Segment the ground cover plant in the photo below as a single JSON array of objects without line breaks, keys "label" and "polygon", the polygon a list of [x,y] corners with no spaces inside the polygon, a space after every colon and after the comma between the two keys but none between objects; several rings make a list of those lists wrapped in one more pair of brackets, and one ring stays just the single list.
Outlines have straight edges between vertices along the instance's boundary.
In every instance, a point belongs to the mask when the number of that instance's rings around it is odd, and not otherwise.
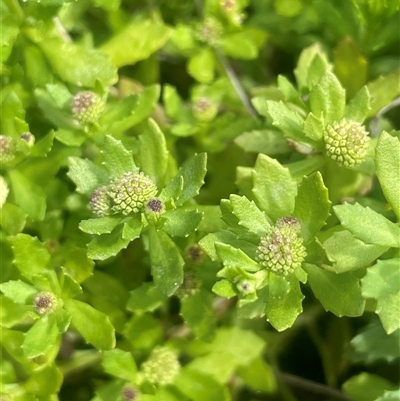
[{"label": "ground cover plant", "polygon": [[400,225],[400,69],[399,0],[389,0],[1,0],[0,257],[1,263],[0,306],[1,316],[0,401],[191,401],[322,400],[390,401],[400,400]]}]

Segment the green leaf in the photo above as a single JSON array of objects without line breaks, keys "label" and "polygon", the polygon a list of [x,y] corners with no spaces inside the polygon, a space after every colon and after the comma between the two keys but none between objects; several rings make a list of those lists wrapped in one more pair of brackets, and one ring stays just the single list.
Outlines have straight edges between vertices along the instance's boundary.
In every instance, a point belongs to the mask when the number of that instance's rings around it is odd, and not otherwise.
[{"label": "green leaf", "polygon": [[252,272],[256,272],[260,270],[261,266],[256,262],[244,253],[241,249],[237,249],[232,246],[228,244],[220,243],[215,243],[216,252],[219,259],[223,262],[224,266],[231,267],[239,270],[240,271]]},{"label": "green leaf", "polygon": [[388,363],[392,363],[400,357],[400,330],[395,331],[388,336],[378,319],[375,319],[365,327],[351,340],[350,344],[354,351],[351,356],[353,361],[371,364],[383,361]]},{"label": "green leaf", "polygon": [[152,348],[157,344],[161,342],[163,338],[163,330],[160,321],[155,318],[150,314],[140,314],[132,317],[130,321],[126,325],[124,333],[125,336],[135,349],[143,350],[144,349],[148,350]]},{"label": "green leaf", "polygon": [[222,297],[228,298],[228,299],[236,295],[237,295],[232,283],[228,280],[223,279],[219,281],[218,281],[213,285],[212,290],[214,293]]},{"label": "green leaf", "polygon": [[270,273],[269,276],[269,283],[268,287],[269,291],[265,312],[267,319],[276,330],[281,331],[291,327],[294,323],[298,315],[302,313],[302,301],[304,297],[300,289],[299,281],[294,276],[285,277]]},{"label": "green leaf", "polygon": [[139,237],[143,227],[142,219],[140,214],[136,214],[130,219],[126,222],[124,224],[122,234],[122,238],[131,241]]},{"label": "green leaf", "polygon": [[389,391],[385,391],[383,395],[374,401],[397,401],[400,397],[400,388],[399,390]]},{"label": "green leaf", "polygon": [[321,117],[321,113],[326,125],[332,124],[334,121],[338,121],[343,117],[345,108],[345,91],[334,74],[328,71],[325,71],[317,85],[312,90],[309,97],[310,107],[313,114],[317,117]]},{"label": "green leaf", "polygon": [[[115,133],[121,133],[138,124],[148,117],[156,107],[160,94],[160,87],[158,84],[145,87],[144,89],[140,94],[136,94],[129,96],[116,104],[104,118],[104,121],[109,123],[108,131]],[[127,99],[131,99],[125,107],[121,107],[120,103],[124,103]],[[101,125],[103,122],[103,118],[99,122]]]},{"label": "green leaf", "polygon": [[198,52],[190,58],[187,66],[187,70],[190,75],[199,82],[204,84],[209,83],[214,79],[215,57],[211,49],[207,48],[203,48]]},{"label": "green leaf", "polygon": [[372,117],[376,115],[381,109],[389,104],[394,98],[400,94],[400,70],[398,70],[385,76],[381,76],[375,80],[367,84],[368,89],[371,96],[371,108],[368,114],[368,117]]},{"label": "green leaf", "polygon": [[163,46],[168,39],[170,34],[170,29],[165,25],[157,21],[148,20],[140,22],[133,22],[129,24],[121,30],[109,40],[101,46],[101,50],[110,57],[113,64],[118,67],[135,64],[137,61],[144,60]]},{"label": "green leaf", "polygon": [[302,51],[299,58],[296,69],[294,70],[294,74],[296,78],[299,89],[304,92],[308,92],[317,84],[325,70],[327,70],[330,66],[327,57],[323,51],[318,43],[316,43]]},{"label": "green leaf", "polygon": [[141,313],[149,311],[153,311],[162,305],[168,298],[150,283],[143,283],[141,286],[131,291],[129,299],[126,308],[132,312]]},{"label": "green leaf", "polygon": [[379,316],[385,331],[389,334],[393,333],[396,329],[400,328],[400,322],[398,318],[400,314],[400,272],[399,267],[400,259],[396,259],[382,260],[378,260],[377,264],[367,269],[367,274],[361,279],[362,289],[362,295],[367,298],[373,298],[377,300],[376,312]]},{"label": "green leaf", "polygon": [[164,188],[163,189],[160,194],[159,197],[163,202],[169,202],[169,201],[178,199],[182,191],[184,183],[183,178],[182,176],[178,174],[178,175],[174,177],[168,185]]},{"label": "green leaf", "polygon": [[258,207],[262,210],[266,212],[267,216],[273,220],[290,215],[294,208],[295,198],[297,191],[297,186],[290,174],[288,169],[280,165],[278,161],[267,156],[260,154],[257,159],[254,169],[252,173],[254,186],[253,191]]},{"label": "green leaf", "polygon": [[21,208],[11,203],[6,202],[0,209],[0,224],[4,232],[10,235],[15,235],[21,232],[24,228],[27,219],[27,215],[23,212]]},{"label": "green leaf", "polygon": [[140,147],[140,166],[142,171],[149,176],[156,182],[158,186],[163,186],[168,166],[168,157],[169,153],[167,149],[166,142],[164,135],[155,121],[149,118],[146,129],[139,137]]},{"label": "green leaf", "polygon": [[304,107],[304,102],[302,101],[298,92],[293,85],[286,77],[282,75],[278,75],[277,82],[278,87],[280,92],[283,94],[286,101],[289,102],[296,104],[301,107]]},{"label": "green leaf", "polygon": [[85,48],[81,45],[67,42],[55,37],[44,40],[38,43],[48,62],[51,66],[54,72],[65,82],[81,87],[94,88],[97,81],[101,82],[104,86],[109,86],[113,84],[117,81],[117,71],[111,64],[109,57],[102,52],[96,49]]},{"label": "green leaf", "polygon": [[324,132],[324,126],[323,122],[322,117],[318,118],[313,113],[309,113],[304,121],[304,125],[303,129],[305,135],[314,141],[318,143],[319,142],[318,147],[321,151],[323,147],[321,139],[323,138]]},{"label": "green leaf", "polygon": [[290,109],[282,102],[268,100],[266,103],[267,105],[267,117],[271,118],[273,125],[282,131],[283,135],[301,143],[312,144],[315,142],[307,138],[303,132],[303,120],[297,112]]},{"label": "green leaf", "polygon": [[185,367],[181,369],[180,373],[173,383],[175,387],[188,398],[194,401],[220,401],[226,399],[223,386],[214,379],[208,374],[189,369]]},{"label": "green leaf", "polygon": [[[245,132],[234,139],[235,143],[246,151],[246,152],[263,153],[273,156],[288,153],[290,150],[286,139],[276,130],[264,130],[256,131],[254,130]],[[243,167],[239,166],[238,169],[245,169],[248,167]],[[239,176],[239,172],[237,175]]]},{"label": "green leaf", "polygon": [[225,35],[223,37],[220,41],[219,45],[224,54],[231,57],[241,59],[247,60],[256,58],[258,54],[258,50],[252,40],[247,36],[247,31],[237,32],[231,34]]},{"label": "green leaf", "polygon": [[128,238],[123,238],[123,228],[120,224],[109,234],[103,234],[99,236],[94,237],[88,245],[88,257],[92,259],[100,260],[104,260],[110,257],[114,256],[120,251],[128,246],[130,239]]},{"label": "green leaf", "polygon": [[392,382],[377,375],[363,372],[355,376],[352,377],[344,383],[342,387],[345,393],[355,401],[377,401],[383,395],[385,391],[390,390],[395,390],[396,386]]},{"label": "green leaf", "polygon": [[124,173],[129,172],[133,172],[137,170],[137,168],[133,160],[132,153],[125,148],[120,141],[116,139],[109,135],[106,135],[103,149],[100,151],[103,155],[104,159],[103,164],[108,170],[110,179],[117,177],[121,177]]},{"label": "green leaf", "polygon": [[[37,369],[30,373],[28,380],[21,385],[27,394],[34,394],[40,396],[41,401],[43,399],[47,399],[43,397],[52,397],[54,394],[59,392],[61,385],[63,381],[63,375],[59,369],[54,365],[49,365],[39,369]],[[39,398],[26,398],[17,401],[35,401]]]},{"label": "green leaf", "polygon": [[213,307],[213,298],[210,293],[204,290],[196,292],[181,299],[181,308],[180,313],[188,327],[192,330],[195,336],[201,340],[208,341],[213,338],[216,328],[216,319]]},{"label": "green leaf", "polygon": [[166,233],[162,231],[156,231],[154,227],[151,227],[149,234],[150,252],[150,257],[152,268],[152,274],[156,288],[166,295],[171,296],[183,281],[183,271],[184,261],[176,245]]},{"label": "green leaf", "polygon": [[208,234],[199,241],[199,244],[206,254],[214,261],[219,260],[215,247],[216,243],[222,243],[229,244],[235,248],[239,248],[247,254],[254,254],[256,246],[238,238],[233,232],[226,230],[222,230],[217,232]]},{"label": "green leaf", "polygon": [[18,324],[20,324],[26,321],[27,317],[32,317],[32,306],[17,304],[13,302],[13,300],[7,297],[0,293],[0,319],[3,332],[3,342],[4,340],[4,328],[10,328]]},{"label": "green leaf", "polygon": [[12,280],[7,282],[0,284],[0,289],[4,295],[11,299],[18,304],[24,304],[28,302],[28,301],[32,301],[34,295],[38,294],[38,290],[32,286],[20,280]]},{"label": "green leaf", "polygon": [[263,211],[260,211],[256,205],[253,201],[249,201],[245,196],[231,195],[230,200],[233,208],[233,212],[238,219],[241,226],[245,227],[256,234],[261,237],[266,233],[268,228],[271,226],[270,222]]},{"label": "green leaf", "polygon": [[370,95],[367,87],[363,86],[356,94],[346,106],[345,111],[344,117],[348,120],[363,123],[366,118],[367,118],[370,107],[371,96]]},{"label": "green leaf", "polygon": [[298,192],[295,201],[293,216],[300,220],[302,227],[302,235],[305,241],[307,242],[315,236],[326,223],[326,221],[330,215],[329,210],[330,212],[331,203],[328,196],[328,190],[325,186],[320,172],[316,172],[307,177],[304,177],[298,189]]},{"label": "green leaf", "polygon": [[114,350],[104,351],[103,356],[102,365],[105,371],[112,376],[121,378],[130,382],[134,381],[137,371],[137,369],[135,361],[131,353],[124,351],[120,349],[112,349]]},{"label": "green leaf", "polygon": [[359,279],[354,276],[349,272],[338,274],[332,273],[316,266],[311,264],[303,264],[303,268],[308,274],[308,281],[315,296],[321,303],[325,310],[330,311],[339,317],[344,316],[348,316],[352,317],[361,316],[364,310],[365,301],[361,295],[361,289]]},{"label": "green leaf", "polygon": [[26,234],[19,234],[13,238],[14,263],[22,275],[26,278],[31,281],[34,275],[43,273],[48,267],[50,260],[50,255],[46,247],[36,237],[32,237]]},{"label": "green leaf", "polygon": [[345,230],[336,232],[323,243],[323,246],[330,261],[334,263],[331,270],[326,266],[323,267],[337,273],[341,273],[358,269],[369,265],[386,251],[389,247],[371,244],[367,244],[355,238],[349,231]]},{"label": "green leaf", "polygon": [[27,358],[33,358],[37,357],[41,355],[45,355],[56,343],[59,336],[59,332],[54,314],[50,314],[42,317],[26,332],[24,341],[22,347]]},{"label": "green leaf", "polygon": [[66,272],[73,277],[80,283],[86,279],[92,274],[94,266],[94,262],[87,256],[87,252],[86,248],[81,248],[70,244],[69,246],[64,248],[63,252],[62,252],[65,260],[63,266]]},{"label": "green leaf", "polygon": [[353,97],[356,92],[366,83],[367,77],[367,59],[362,54],[356,46],[356,45],[350,37],[347,37],[338,44],[334,50],[334,71],[336,75],[345,88],[349,98]]},{"label": "green leaf", "polygon": [[79,228],[85,233],[98,235],[102,234],[111,233],[114,229],[114,228],[118,226],[125,217],[117,216],[108,216],[90,219],[88,220],[82,220],[79,225]]},{"label": "green leaf", "polygon": [[344,227],[354,234],[354,236],[369,244],[372,244],[400,248],[400,227],[390,221],[383,216],[377,213],[368,207],[363,207],[357,203],[353,204],[345,203],[346,204],[335,206],[333,208],[335,213]]},{"label": "green leaf", "polygon": [[188,237],[192,232],[196,231],[201,222],[203,218],[203,214],[197,210],[186,210],[181,208],[179,209],[169,210],[162,216],[165,221],[164,223],[163,230],[173,237],[175,236],[182,237]]},{"label": "green leaf", "polygon": [[71,156],[68,160],[69,164],[69,171],[67,174],[75,184],[77,187],[77,192],[84,194],[90,195],[100,186],[108,183],[109,179],[108,175],[104,169],[98,166],[91,161],[87,159],[83,159],[76,157]]},{"label": "green leaf", "polygon": [[88,342],[95,346],[98,349],[107,350],[115,347],[115,330],[110,321],[107,315],[95,309],[91,306],[83,302],[72,299],[70,299],[65,302],[64,306],[66,310],[71,316],[71,322],[84,338]]},{"label": "green leaf", "polygon": [[12,190],[15,198],[15,203],[30,217],[34,220],[43,220],[46,210],[46,196],[42,188],[33,182],[19,171],[15,169],[8,171],[12,186]]},{"label": "green leaf", "polygon": [[73,147],[78,147],[80,146],[85,142],[86,138],[86,134],[82,131],[67,129],[59,128],[55,133],[55,138],[60,142],[68,146]]},{"label": "green leaf", "polygon": [[243,367],[239,367],[237,372],[239,376],[244,382],[248,386],[253,390],[257,392],[272,393],[276,391],[276,380],[274,372],[271,366],[267,364],[262,356],[253,360],[251,364]]},{"label": "green leaf", "polygon": [[375,158],[376,172],[384,194],[387,200],[392,208],[398,219],[400,219],[400,146],[399,139],[390,135],[384,131],[383,131],[378,140],[375,150],[376,154]]},{"label": "green leaf", "polygon": [[206,168],[207,158],[206,153],[201,153],[193,156],[184,163],[180,168],[174,180],[181,180],[177,177],[183,177],[183,187],[176,204],[181,205],[190,199],[198,194],[200,188],[204,183],[204,177],[207,170]]}]

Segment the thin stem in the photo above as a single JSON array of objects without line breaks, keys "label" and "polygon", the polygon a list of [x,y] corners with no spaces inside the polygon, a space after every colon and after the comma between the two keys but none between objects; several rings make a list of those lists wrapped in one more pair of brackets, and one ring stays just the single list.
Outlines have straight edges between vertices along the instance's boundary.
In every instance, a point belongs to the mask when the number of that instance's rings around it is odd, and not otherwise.
[{"label": "thin stem", "polygon": [[308,380],[300,377],[285,373],[279,373],[278,375],[289,385],[295,388],[306,390],[313,393],[326,397],[330,397],[334,400],[343,401],[354,401],[339,390],[329,387],[325,385]]},{"label": "thin stem", "polygon": [[232,67],[229,63],[228,60],[224,54],[220,49],[216,48],[215,51],[217,55],[219,61],[223,67],[231,82],[243,105],[249,114],[251,116],[256,119],[258,118],[258,114],[251,102],[241,83]]},{"label": "thin stem", "polygon": [[24,14],[23,10],[19,4],[17,0],[4,0],[4,1],[6,5],[10,10],[14,12],[14,15],[18,16],[18,18],[21,22],[24,18]]},{"label": "thin stem", "polygon": [[54,17],[53,20],[55,27],[57,31],[60,35],[63,40],[67,43],[71,43],[72,41],[71,37],[70,36],[59,18],[60,17]]}]

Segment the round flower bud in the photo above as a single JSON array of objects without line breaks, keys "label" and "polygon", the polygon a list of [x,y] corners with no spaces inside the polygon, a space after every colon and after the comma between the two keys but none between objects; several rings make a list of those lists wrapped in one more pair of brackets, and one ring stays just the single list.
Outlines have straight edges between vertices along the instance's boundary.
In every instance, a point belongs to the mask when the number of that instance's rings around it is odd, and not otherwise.
[{"label": "round flower bud", "polygon": [[25,140],[29,147],[32,147],[35,143],[35,139],[34,135],[33,135],[29,132],[25,132],[20,135],[20,139]]},{"label": "round flower bud", "polygon": [[3,206],[6,201],[9,191],[8,185],[4,178],[1,175],[0,177],[0,208]]},{"label": "round flower bud", "polygon": [[196,36],[199,40],[208,44],[212,46],[217,44],[218,41],[223,32],[223,28],[220,22],[212,18],[208,18],[200,27],[197,32]]},{"label": "round flower bud", "polygon": [[82,91],[75,95],[72,102],[72,112],[74,117],[83,125],[88,125],[93,124],[97,122],[104,109],[104,103],[99,95],[93,92],[89,91]]},{"label": "round flower bud", "polygon": [[94,191],[90,198],[90,207],[93,212],[98,216],[106,216],[110,214],[111,208],[111,200],[108,194],[108,186],[101,186]]},{"label": "round flower bud", "polygon": [[184,278],[183,282],[178,289],[175,294],[177,296],[182,299],[185,298],[190,295],[193,295],[198,292],[201,288],[202,284],[202,280],[196,275],[195,271],[191,270],[188,270],[184,272]]},{"label": "round flower bud", "polygon": [[196,119],[200,121],[210,121],[214,119],[217,114],[218,110],[217,106],[213,101],[206,97],[201,97],[193,104],[192,108],[193,114]]},{"label": "round flower bud", "polygon": [[236,284],[236,289],[237,287],[238,291],[244,295],[250,294],[255,292],[257,288],[256,286],[256,282],[253,280],[245,278],[241,278]]},{"label": "round flower bud", "polygon": [[122,391],[122,399],[125,401],[134,401],[139,399],[139,395],[140,395],[138,390],[129,385],[127,386],[125,386]]},{"label": "round flower bud", "polygon": [[164,204],[161,199],[157,198],[152,198],[147,202],[146,207],[146,212],[149,213],[161,214],[162,213],[165,211],[165,207]]},{"label": "round flower bud", "polygon": [[154,384],[165,385],[173,383],[180,370],[180,365],[176,355],[173,351],[166,347],[156,347],[152,352],[148,360],[142,364],[142,369],[143,377],[148,381]]},{"label": "round flower bud", "polygon": [[15,157],[15,144],[12,138],[12,137],[7,136],[3,135],[0,135],[0,163],[8,163],[12,161]]},{"label": "round flower bud", "polygon": [[57,305],[57,299],[56,297],[52,292],[48,291],[44,291],[37,294],[34,299],[33,304],[36,311],[38,313],[41,315],[45,315],[50,313],[54,311]]},{"label": "round flower bud", "polygon": [[157,192],[157,188],[152,179],[142,172],[128,172],[121,177],[114,179],[110,184],[108,188],[108,194],[112,202],[112,209],[114,212],[121,213],[128,215],[132,213],[136,213],[143,212],[147,204],[151,198],[154,198]]},{"label": "round flower bud", "polygon": [[203,260],[204,256],[204,252],[198,244],[193,244],[186,248],[185,253],[185,259],[187,263],[192,264],[200,264]]},{"label": "round flower bud", "polygon": [[260,265],[277,274],[286,275],[293,272],[300,267],[306,256],[306,250],[303,244],[303,239],[299,236],[300,232],[300,225],[297,219],[289,217],[285,217],[278,220],[275,226],[270,228],[263,238],[262,237],[256,251],[256,260]]},{"label": "round flower bud", "polygon": [[362,125],[356,122],[343,119],[341,121],[335,122],[326,128],[324,135],[325,146],[327,156],[336,161],[339,165],[343,165],[349,167],[360,164],[364,161],[367,153],[370,139],[367,132]]}]

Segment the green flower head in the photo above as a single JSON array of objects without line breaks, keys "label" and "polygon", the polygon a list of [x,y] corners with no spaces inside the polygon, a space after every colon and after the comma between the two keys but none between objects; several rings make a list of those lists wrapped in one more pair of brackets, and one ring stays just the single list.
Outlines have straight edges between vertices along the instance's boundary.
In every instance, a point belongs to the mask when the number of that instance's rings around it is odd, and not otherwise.
[{"label": "green flower head", "polygon": [[165,385],[173,383],[180,370],[180,365],[176,355],[173,351],[166,347],[156,347],[152,352],[148,360],[143,363],[142,368],[142,372],[145,379],[154,384]]},{"label": "green flower head", "polygon": [[324,134],[325,147],[327,156],[336,161],[340,165],[348,167],[360,164],[364,161],[367,153],[370,139],[367,132],[362,125],[356,122],[343,119],[341,121],[335,122],[327,127]]},{"label": "green flower head", "polygon": [[104,103],[99,95],[93,92],[89,91],[82,91],[75,95],[72,102],[72,112],[74,117],[83,125],[88,125],[93,124],[97,122],[104,109]]},{"label": "green flower head", "polygon": [[8,163],[12,161],[15,157],[15,144],[12,138],[8,136],[2,135],[0,135],[0,163]]},{"label": "green flower head", "polygon": [[95,190],[91,196],[90,201],[90,207],[93,212],[99,217],[109,215],[111,210],[111,200],[108,194],[108,186],[101,186]]},{"label": "green flower head", "polygon": [[[111,208],[114,212],[128,215],[134,213],[144,212],[147,204],[157,193],[157,187],[150,177],[141,172],[127,172],[124,175],[113,180],[108,187],[107,193],[111,200],[112,205]],[[156,207],[155,203],[153,206]]]},{"label": "green flower head", "polygon": [[275,226],[270,228],[266,234],[261,239],[256,251],[256,260],[260,265],[277,274],[286,275],[293,272],[300,267],[306,255],[306,251],[303,243],[303,239],[299,236],[300,232],[300,225],[297,219],[289,217],[285,217],[278,220]]}]

